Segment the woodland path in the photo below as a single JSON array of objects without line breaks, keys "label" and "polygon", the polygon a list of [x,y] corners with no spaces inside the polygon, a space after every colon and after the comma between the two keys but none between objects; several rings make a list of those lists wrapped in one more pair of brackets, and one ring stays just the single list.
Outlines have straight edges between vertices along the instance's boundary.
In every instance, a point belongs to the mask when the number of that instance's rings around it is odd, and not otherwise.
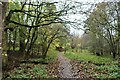
[{"label": "woodland path", "polygon": [[72,74],[72,70],[71,72],[72,68],[72,65],[70,64],[70,60],[62,55],[63,54],[59,52],[58,55],[58,61],[60,62],[59,67],[59,71],[60,69],[59,74],[61,78],[72,78],[73,77]]},{"label": "woodland path", "polygon": [[75,70],[74,68],[76,67],[73,68],[73,66],[70,61],[70,59],[69,59],[64,56],[63,55],[63,54],[59,52],[58,55],[58,61],[60,62],[59,67],[59,72],[60,78],[82,78],[78,75],[80,74],[75,74],[79,71],[77,71],[78,69]]}]

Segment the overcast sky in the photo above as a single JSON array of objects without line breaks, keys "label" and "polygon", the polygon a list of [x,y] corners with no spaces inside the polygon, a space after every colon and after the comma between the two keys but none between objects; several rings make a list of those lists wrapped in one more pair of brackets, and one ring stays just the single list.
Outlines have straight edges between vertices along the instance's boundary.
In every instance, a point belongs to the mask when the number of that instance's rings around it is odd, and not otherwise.
[{"label": "overcast sky", "polygon": [[[75,1],[84,2],[96,2],[107,1],[112,2],[116,2],[120,1],[120,0],[77,0]],[[67,1],[65,0],[38,0],[41,1]],[[0,0],[1,1],[7,2],[11,0]],[[18,1],[27,1],[25,0],[15,0]],[[72,0],[74,1],[76,0]]]},{"label": "overcast sky", "polygon": [[[116,2],[120,1],[120,0],[77,0],[76,1],[80,2],[85,3],[93,3],[106,2]],[[85,32],[81,30],[76,30],[72,28],[71,29],[71,33],[79,34],[80,36]],[[76,15],[71,15],[71,18],[75,18],[80,19],[84,17],[85,16],[79,15],[80,16]],[[80,25],[80,28],[82,28],[84,27]],[[74,1],[75,1],[75,0],[72,0]]]},{"label": "overcast sky", "polygon": [[[71,0],[74,1],[85,3],[94,3],[107,2],[116,2],[120,1],[120,0]],[[85,31],[81,30],[74,29],[71,27],[70,31],[71,29],[71,33],[78,34],[81,36],[84,32]],[[71,15],[70,18],[72,19],[76,19],[74,18],[79,19],[80,19],[80,20],[84,18],[86,18],[81,14],[79,15]],[[83,26],[79,25],[80,28],[83,28]],[[56,1],[57,1],[58,0],[56,0]],[[62,0],[62,1],[63,1],[64,0]]]},{"label": "overcast sky", "polygon": [[[99,2],[103,2],[104,1],[104,2],[117,2],[120,1],[120,0],[72,0],[72,1],[82,2],[82,3],[87,3],[88,2],[88,3],[99,3]],[[74,19],[80,19],[80,20],[83,19],[84,17],[83,15],[72,15],[70,16],[71,21],[73,19],[74,20]],[[76,30],[72,28],[70,30],[71,30],[71,33],[79,34],[81,36],[85,32],[81,30]],[[39,1],[66,1],[66,0],[39,0]],[[11,1],[11,0],[0,0],[0,1]],[[15,0],[15,1],[26,1],[26,0]],[[83,28],[83,26],[79,26],[80,28]],[[36,0],[31,0],[31,1],[36,1]],[[67,0],[68,1],[68,0]]]},{"label": "overcast sky", "polygon": [[[120,0],[71,0],[74,1],[85,3],[94,3],[107,2],[119,2]],[[76,28],[76,30],[72,28],[71,29],[71,33],[79,34],[80,36],[85,32],[82,30],[77,30]],[[70,15],[71,19],[75,19],[73,18],[79,19],[83,19],[85,17],[82,15],[71,15],[71,17]],[[80,25],[80,28],[82,28],[84,27]],[[60,1],[64,1],[66,0],[62,0]],[[54,0],[57,1],[59,0]]]}]

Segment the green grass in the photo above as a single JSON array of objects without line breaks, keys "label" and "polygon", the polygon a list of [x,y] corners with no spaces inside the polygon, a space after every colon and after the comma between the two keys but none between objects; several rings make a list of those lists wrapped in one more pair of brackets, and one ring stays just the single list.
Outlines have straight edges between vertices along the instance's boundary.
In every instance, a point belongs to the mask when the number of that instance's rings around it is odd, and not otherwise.
[{"label": "green grass", "polygon": [[[44,65],[34,65],[34,66],[31,64],[27,65],[29,64],[22,64],[22,67],[16,68],[10,72],[8,72],[9,76],[8,78],[46,78],[47,76],[46,66]],[[26,66],[32,67],[30,68],[26,68]],[[24,67],[23,68],[23,66],[24,66]]]},{"label": "green grass", "polygon": [[120,70],[119,72],[120,68],[119,69],[118,65],[111,64],[109,65],[105,65],[97,66],[95,70],[93,71],[98,74],[94,74],[91,76],[94,76],[98,78],[120,78]]},{"label": "green grass", "polygon": [[[44,64],[46,65],[42,64],[33,64],[25,63],[27,64],[24,63],[19,65],[21,66],[13,69],[15,70],[12,70],[6,73],[10,76],[7,78],[47,78],[50,76],[47,75],[47,71],[46,66],[48,65]],[[45,60],[43,61],[50,63],[48,62],[52,62],[56,60],[57,58],[57,51],[52,49],[50,50],[49,51]],[[35,58],[37,59],[33,58],[35,59],[30,59],[30,61],[40,62],[44,59],[40,58]],[[5,76],[6,75],[2,76],[5,77]]]},{"label": "green grass", "polygon": [[66,52],[65,56],[71,59],[82,60],[86,61],[90,61],[94,63],[101,64],[110,64],[110,63],[115,61],[113,59],[108,57],[109,58],[106,57],[98,56],[90,54],[89,52],[85,50],[86,51],[84,51],[81,53],[75,53],[70,51]]},{"label": "green grass", "polygon": [[[113,58],[109,57],[98,56],[90,54],[86,49],[85,51],[84,51],[81,53],[76,53],[69,51],[65,53],[67,54],[63,54],[70,59],[80,61],[82,61],[81,65],[82,63],[83,65],[84,64],[84,66],[83,69],[83,70],[87,68],[87,72],[91,74],[88,75],[94,76],[94,77],[102,79],[103,78],[120,78],[120,69],[117,64],[117,60],[116,62]],[[86,64],[83,63],[86,62],[88,62],[89,61],[93,63],[84,63]],[[95,65],[97,64],[102,64],[100,65]],[[92,70],[90,69],[93,68]],[[105,65],[102,65],[103,64]]]}]

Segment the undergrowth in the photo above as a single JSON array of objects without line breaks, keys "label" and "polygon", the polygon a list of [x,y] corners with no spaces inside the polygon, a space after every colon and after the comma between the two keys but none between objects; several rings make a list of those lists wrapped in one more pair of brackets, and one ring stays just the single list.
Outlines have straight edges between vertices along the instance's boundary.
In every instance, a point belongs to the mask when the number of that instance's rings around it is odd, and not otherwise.
[{"label": "undergrowth", "polygon": [[71,59],[74,59],[82,61],[82,60],[86,61],[90,61],[97,64],[97,63],[100,64],[111,64],[111,62],[114,63],[115,61],[111,58],[103,57],[90,54],[88,51],[83,51],[82,53],[78,53],[74,52],[76,53],[69,51],[67,52],[66,52],[65,56]]},{"label": "undergrowth", "polygon": [[[81,53],[76,53],[75,51],[75,53],[71,51],[67,51],[66,54],[63,55],[65,56],[72,60],[76,60],[82,64],[81,62],[85,62],[84,68],[82,69],[87,68],[87,71],[86,72],[91,74],[88,75],[94,76],[94,77],[102,79],[103,77],[103,79],[108,78],[120,78],[120,70],[119,72],[120,69],[117,64],[117,61],[112,58],[108,57],[97,56],[89,53],[88,51],[84,51]],[[92,67],[88,65],[94,65]]]},{"label": "undergrowth", "polygon": [[[43,64],[37,63],[39,64],[27,63],[21,63],[19,67],[16,67],[12,70],[8,72],[3,73],[3,79],[7,78],[11,79],[9,78],[18,78],[16,79],[23,78],[44,78],[51,77],[47,75],[48,73],[46,68],[47,66],[47,64]],[[49,51],[45,59],[44,60],[44,62],[48,62],[47,63],[55,61],[57,58],[57,51],[53,50],[49,50]],[[43,59],[41,58],[33,58],[35,59],[30,59],[30,61],[40,62],[43,61]]]}]

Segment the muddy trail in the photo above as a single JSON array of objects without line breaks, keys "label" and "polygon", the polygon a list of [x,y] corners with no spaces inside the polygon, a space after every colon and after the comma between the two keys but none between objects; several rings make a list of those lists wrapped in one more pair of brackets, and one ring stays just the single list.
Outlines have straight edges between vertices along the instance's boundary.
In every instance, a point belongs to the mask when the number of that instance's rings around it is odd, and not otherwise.
[{"label": "muddy trail", "polygon": [[90,75],[83,71],[85,70],[82,70],[83,68],[83,66],[82,66],[77,62],[73,60],[71,60],[67,58],[64,56],[63,57],[63,53],[58,53],[59,69],[58,67],[59,75],[60,80],[67,80],[65,79],[70,80],[98,80],[96,78],[89,76]]},{"label": "muddy trail", "polygon": [[58,61],[60,62],[59,65],[59,72],[60,78],[73,78],[73,75],[71,69],[72,71],[72,65],[70,64],[70,60],[63,56],[62,53],[58,53]]},{"label": "muddy trail", "polygon": [[69,79],[74,78],[75,79],[80,78],[78,79],[86,78],[86,75],[82,76],[81,77],[79,73],[78,75],[78,72],[83,73],[77,70],[80,70],[76,67],[75,66],[75,65],[70,62],[72,61],[64,56],[63,55],[62,53],[58,53],[58,61],[60,62],[59,65],[59,72],[60,78],[71,78]]}]

